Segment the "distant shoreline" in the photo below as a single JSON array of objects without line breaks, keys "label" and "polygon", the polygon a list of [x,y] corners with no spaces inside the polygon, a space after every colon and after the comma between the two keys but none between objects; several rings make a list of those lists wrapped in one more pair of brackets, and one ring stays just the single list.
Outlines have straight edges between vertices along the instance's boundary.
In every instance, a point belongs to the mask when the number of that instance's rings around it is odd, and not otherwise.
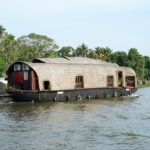
[{"label": "distant shoreline", "polygon": [[138,87],[141,88],[150,87],[150,83],[145,83],[147,84],[143,84]]}]

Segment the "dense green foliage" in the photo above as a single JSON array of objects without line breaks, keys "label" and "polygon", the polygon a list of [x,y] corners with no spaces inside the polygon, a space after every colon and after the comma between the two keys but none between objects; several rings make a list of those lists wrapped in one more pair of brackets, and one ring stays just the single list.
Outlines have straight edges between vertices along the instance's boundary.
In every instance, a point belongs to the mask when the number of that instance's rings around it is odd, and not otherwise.
[{"label": "dense green foliage", "polygon": [[34,34],[36,33],[31,33],[28,35],[24,35],[16,39],[14,35],[7,33],[5,28],[1,25],[0,26],[0,76],[5,76],[5,72],[8,66],[15,61],[32,61],[33,59],[34,58],[49,57],[78,56],[93,58],[115,63],[119,64],[120,66],[124,66],[131,67],[136,71],[138,78],[139,79],[143,81],[145,80],[149,80],[150,78],[150,57],[148,56],[143,56],[139,53],[137,49],[133,48],[130,49],[127,53],[123,51],[117,51],[113,52],[110,48],[106,47],[107,48],[97,46],[95,49],[89,49],[87,45],[83,43],[76,48],[69,46],[61,47],[60,50],[57,44],[56,44],[54,40],[44,35]]}]

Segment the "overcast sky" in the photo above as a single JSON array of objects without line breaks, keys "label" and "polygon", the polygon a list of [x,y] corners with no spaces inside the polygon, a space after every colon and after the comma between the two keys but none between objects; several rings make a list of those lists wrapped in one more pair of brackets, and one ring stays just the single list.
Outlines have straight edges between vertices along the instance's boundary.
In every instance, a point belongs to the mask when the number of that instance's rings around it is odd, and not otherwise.
[{"label": "overcast sky", "polygon": [[127,51],[131,48],[137,48],[141,54],[150,56],[150,0],[0,0],[0,25],[2,25],[8,30],[6,31],[13,34],[17,37],[31,33],[43,34],[48,36],[54,39],[58,45],[63,46],[72,45],[70,46],[76,47],[84,42],[86,44],[91,48],[95,48],[97,46],[105,47],[107,46],[114,50],[118,50]]}]

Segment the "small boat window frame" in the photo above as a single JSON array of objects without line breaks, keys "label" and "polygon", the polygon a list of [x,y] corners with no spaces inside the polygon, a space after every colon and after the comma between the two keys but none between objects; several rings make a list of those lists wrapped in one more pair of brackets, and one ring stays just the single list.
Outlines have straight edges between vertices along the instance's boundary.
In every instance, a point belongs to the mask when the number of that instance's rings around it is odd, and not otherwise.
[{"label": "small boat window frame", "polygon": [[128,76],[128,75],[125,77],[126,81],[125,79],[126,83],[126,87],[135,87],[135,84],[136,80],[135,82],[136,78],[135,76]]},{"label": "small boat window frame", "polygon": [[114,76],[113,75],[109,75],[108,77],[107,75],[107,87],[114,87]]},{"label": "small boat window frame", "polygon": [[118,79],[118,87],[121,87],[119,88],[123,87],[124,83],[124,79],[123,76],[124,78],[123,71],[119,70],[117,73]]},{"label": "small boat window frame", "polygon": [[15,64],[14,67],[14,71],[21,71],[21,64]]},{"label": "small boat window frame", "polygon": [[43,82],[43,86],[44,90],[50,90],[50,81],[48,80],[44,80]]},{"label": "small boat window frame", "polygon": [[75,88],[84,88],[84,77],[81,75],[77,75],[75,78]]},{"label": "small boat window frame", "polygon": [[29,71],[29,67],[30,68],[27,64],[22,64],[22,70],[25,71]]}]

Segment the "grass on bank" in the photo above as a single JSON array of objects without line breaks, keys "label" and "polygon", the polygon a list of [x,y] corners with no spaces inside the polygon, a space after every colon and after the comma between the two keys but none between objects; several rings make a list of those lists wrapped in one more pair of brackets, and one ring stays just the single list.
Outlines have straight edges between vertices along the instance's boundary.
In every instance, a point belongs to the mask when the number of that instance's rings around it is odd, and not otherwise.
[{"label": "grass on bank", "polygon": [[141,84],[139,87],[139,88],[150,87],[150,83],[144,83],[146,84]]}]

